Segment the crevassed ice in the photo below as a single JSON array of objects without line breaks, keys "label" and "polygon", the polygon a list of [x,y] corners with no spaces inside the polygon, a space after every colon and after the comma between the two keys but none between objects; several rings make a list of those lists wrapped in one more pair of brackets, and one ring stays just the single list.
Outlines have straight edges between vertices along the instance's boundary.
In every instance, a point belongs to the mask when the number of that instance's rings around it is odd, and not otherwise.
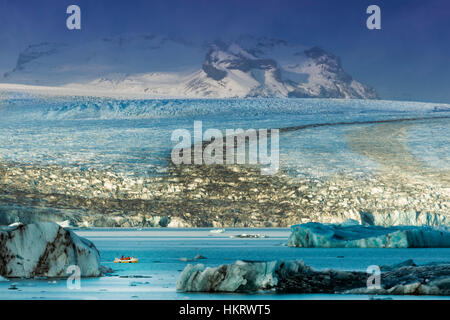
[{"label": "crevassed ice", "polygon": [[[202,120],[204,130],[211,128],[225,129],[248,128],[279,128],[309,124],[366,121],[427,116],[444,115],[450,112],[433,112],[438,104],[426,103],[360,100],[324,99],[257,99],[123,100],[107,98],[30,96],[25,94],[4,94],[0,103],[0,161],[43,165],[56,165],[113,170],[129,174],[148,175],[165,174],[171,149],[174,144],[170,140],[172,131],[179,128],[192,129],[194,120]],[[372,170],[378,166],[370,160],[349,150],[345,141],[346,127],[330,126],[283,133],[280,137],[280,154],[281,168],[294,176],[324,176],[335,173],[364,172]],[[410,146],[418,154],[424,154],[433,161],[437,158],[441,159],[440,166],[448,165],[442,155],[442,141],[448,141],[449,130],[440,130],[441,140],[432,139],[435,132],[425,128],[414,134],[415,138]],[[421,148],[427,148],[428,153],[424,153]]]}]

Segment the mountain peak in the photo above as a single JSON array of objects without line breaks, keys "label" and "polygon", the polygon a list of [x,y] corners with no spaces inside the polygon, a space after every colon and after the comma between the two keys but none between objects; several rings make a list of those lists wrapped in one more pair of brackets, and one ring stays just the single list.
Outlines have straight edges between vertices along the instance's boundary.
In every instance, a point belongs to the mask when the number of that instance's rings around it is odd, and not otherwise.
[{"label": "mountain peak", "polygon": [[206,45],[198,45],[183,39],[144,34],[145,35],[122,35],[114,37],[108,37],[78,45],[43,43],[29,46],[19,55],[16,67],[4,76],[4,80],[10,83],[17,83],[84,88],[96,88],[107,91],[129,93],[141,93],[153,97],[215,97],[219,98],[232,97],[322,97],[345,98],[377,98],[375,90],[358,82],[345,72],[338,57],[317,46],[307,47],[282,40],[268,37],[241,36],[234,40],[224,41],[215,41]]}]

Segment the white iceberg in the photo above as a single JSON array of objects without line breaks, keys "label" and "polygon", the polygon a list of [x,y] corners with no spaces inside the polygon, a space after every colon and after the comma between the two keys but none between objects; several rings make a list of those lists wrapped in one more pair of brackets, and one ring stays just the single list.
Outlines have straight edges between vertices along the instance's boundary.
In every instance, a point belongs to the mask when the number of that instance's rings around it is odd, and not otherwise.
[{"label": "white iceberg", "polygon": [[69,220],[65,220],[61,222],[56,222],[58,225],[64,228],[69,228],[74,227],[73,223]]},{"label": "white iceberg", "polygon": [[192,265],[187,265],[183,271],[177,283],[176,287],[178,291],[189,292],[196,292],[200,291],[213,292],[229,292],[250,291],[266,289],[270,289],[277,284],[277,279],[275,276],[275,271],[278,267],[279,262],[275,261],[271,262],[252,262],[236,261],[235,263],[212,268],[211,267],[205,268],[204,264]]},{"label": "white iceberg", "polygon": [[100,255],[94,244],[87,240],[78,236],[71,231],[67,230],[52,222],[42,222],[37,224],[18,225],[11,227],[0,229],[0,275],[8,278],[15,277],[27,278],[36,277],[68,277],[67,268],[72,265],[77,265],[80,269],[82,277],[100,276]]},{"label": "white iceberg", "polygon": [[225,231],[225,229],[212,229],[214,230],[210,230],[210,233],[218,234],[220,233],[224,233]]},{"label": "white iceberg", "polygon": [[294,225],[291,228],[291,234],[288,240],[288,245],[294,247],[327,248],[429,248],[434,247],[445,248],[450,247],[450,233],[448,228],[434,228],[426,226],[419,227],[411,226],[393,226],[389,227],[357,225],[353,223],[333,224],[309,223]]}]

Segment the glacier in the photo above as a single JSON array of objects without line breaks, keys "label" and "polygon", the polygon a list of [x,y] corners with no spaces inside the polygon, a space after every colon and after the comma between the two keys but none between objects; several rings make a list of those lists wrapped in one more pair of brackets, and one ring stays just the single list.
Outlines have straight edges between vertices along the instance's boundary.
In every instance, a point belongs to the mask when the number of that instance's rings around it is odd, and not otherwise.
[{"label": "glacier", "polygon": [[91,277],[100,276],[100,254],[94,244],[86,239],[80,237],[71,231],[60,227],[58,224],[50,222],[41,222],[27,225],[17,223],[8,227],[2,227],[0,230],[0,275],[4,277],[11,278],[56,277],[68,277],[67,268],[72,265],[79,266],[82,277]]},{"label": "glacier", "polygon": [[[219,228],[234,226],[289,226],[310,221],[335,223],[350,218],[377,225],[449,225],[449,188],[445,180],[448,173],[449,136],[447,111],[435,112],[437,105],[433,103],[332,99],[187,99],[175,100],[123,99],[65,96],[53,97],[22,92],[5,92],[0,90],[0,184],[3,192],[0,196],[0,222],[8,224],[17,220],[28,224],[39,219],[57,222],[68,220],[75,226],[212,226]],[[202,120],[205,128],[216,128],[223,131],[229,128],[280,128],[280,175],[264,180],[247,168],[183,168],[176,172],[170,167],[171,133],[180,127],[192,131],[193,120]],[[229,213],[234,211],[236,198],[252,205],[241,207],[237,223]],[[216,197],[222,201],[202,206],[202,215],[197,215],[198,200]],[[159,224],[161,218],[170,219],[170,224]],[[259,186],[255,193],[248,182]],[[34,206],[36,199],[47,206]],[[174,174],[182,175],[183,179],[170,178]],[[234,184],[232,188],[222,182],[226,180]],[[396,120],[392,123],[374,122]],[[415,164],[410,169],[404,165]]]},{"label": "glacier", "polygon": [[348,221],[341,224],[324,224],[313,222],[291,226],[291,234],[288,240],[288,245],[292,247],[317,248],[430,248],[434,247],[441,248],[446,248],[450,247],[450,231],[448,227],[433,228],[426,226],[419,227],[415,226],[393,226],[387,227],[368,225],[359,225],[357,221]]},{"label": "glacier", "polygon": [[450,295],[450,264],[446,263],[420,266],[399,266],[380,274],[380,287],[373,287],[367,285],[370,274],[359,271],[345,271],[328,269],[322,270],[316,270],[300,260],[292,261],[238,261],[231,264],[214,267],[206,267],[202,264],[186,266],[178,279],[176,289],[180,292],[243,292],[274,291],[280,293],[350,293],[359,294],[424,295]]}]

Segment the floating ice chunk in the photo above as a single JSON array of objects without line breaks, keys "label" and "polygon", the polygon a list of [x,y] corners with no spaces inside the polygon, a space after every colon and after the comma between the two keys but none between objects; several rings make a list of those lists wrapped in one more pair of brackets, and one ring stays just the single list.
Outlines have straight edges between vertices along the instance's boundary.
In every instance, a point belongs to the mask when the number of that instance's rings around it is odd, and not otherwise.
[{"label": "floating ice chunk", "polygon": [[18,283],[13,283],[9,286],[8,290],[18,290],[18,286],[17,288]]},{"label": "floating ice chunk", "polygon": [[230,238],[268,238],[268,236],[264,234],[245,234],[245,233],[243,234],[231,235]]},{"label": "floating ice chunk", "polygon": [[133,286],[133,287],[135,286],[146,285],[150,283],[151,282],[145,281],[146,282],[142,281],[133,281],[129,283],[129,286]]},{"label": "floating ice chunk", "polygon": [[408,295],[412,294],[429,295],[450,295],[450,264],[442,264],[419,266],[408,266],[392,267],[391,271],[381,273],[380,288],[374,288],[367,285],[370,274],[359,271],[315,270],[300,261],[289,261],[251,262],[237,261],[232,264],[206,268],[203,264],[195,265],[188,265],[181,274],[177,284],[177,290],[184,292],[252,292],[264,290],[268,290],[286,293],[336,293],[387,294]]},{"label": "floating ice chunk", "polygon": [[70,220],[65,220],[61,222],[56,222],[58,225],[64,228],[67,228],[74,227],[74,226]]},{"label": "floating ice chunk", "polygon": [[0,282],[5,282],[9,281],[9,280],[1,276],[0,277]]},{"label": "floating ice chunk", "polygon": [[87,240],[78,236],[72,232],[61,227],[58,224],[50,222],[43,222],[34,224],[20,225],[14,227],[10,227],[0,230],[0,262],[0,274],[7,277],[20,277],[27,278],[40,276],[49,277],[68,277],[67,268],[71,265],[76,265],[80,268],[81,276],[87,277],[100,275],[100,255],[94,244]]},{"label": "floating ice chunk", "polygon": [[15,228],[23,224],[20,222],[15,222],[11,224],[7,227],[14,228]]},{"label": "floating ice chunk", "polygon": [[279,262],[275,261],[271,262],[246,262],[237,260],[235,263],[228,265],[223,265],[213,268],[209,267],[205,268],[203,264],[193,265],[187,265],[179,279],[176,287],[178,291],[189,292],[203,291],[210,292],[230,292],[249,291],[269,289],[277,284],[277,279],[275,276],[275,271],[278,267]]},{"label": "floating ice chunk", "polygon": [[211,232],[209,233],[216,233],[214,234],[224,233],[225,231],[225,229],[214,229],[209,231]]},{"label": "floating ice chunk", "polygon": [[295,247],[313,247],[334,248],[338,247],[357,248],[418,248],[441,247],[450,247],[450,233],[448,229],[437,229],[429,227],[399,226],[386,227],[374,226],[366,226],[350,224],[333,224],[308,223],[304,224],[291,226],[291,234],[288,240],[288,245]]},{"label": "floating ice chunk", "polygon": [[200,259],[208,259],[200,254],[197,254],[194,258],[190,259],[192,258],[181,257],[179,260],[183,262],[194,262]]}]

